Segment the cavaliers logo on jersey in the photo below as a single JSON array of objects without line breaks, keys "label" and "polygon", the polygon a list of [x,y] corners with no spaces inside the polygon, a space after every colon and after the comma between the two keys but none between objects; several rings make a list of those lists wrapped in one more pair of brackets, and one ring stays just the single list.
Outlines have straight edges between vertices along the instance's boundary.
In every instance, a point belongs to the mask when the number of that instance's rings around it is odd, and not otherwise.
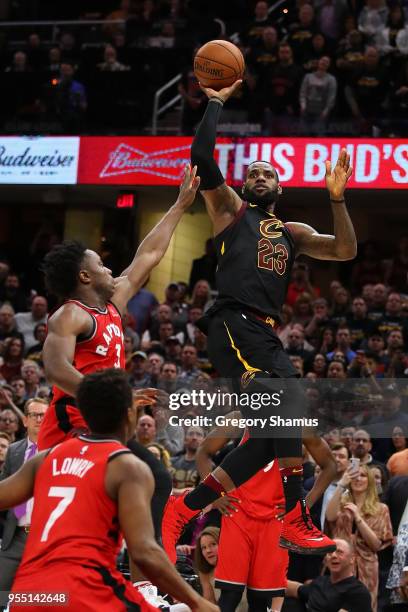
[{"label": "cavaliers logo on jersey", "polygon": [[276,231],[285,226],[280,220],[276,218],[266,219],[260,221],[260,232],[263,237],[271,239],[278,238],[282,237],[282,231]]}]

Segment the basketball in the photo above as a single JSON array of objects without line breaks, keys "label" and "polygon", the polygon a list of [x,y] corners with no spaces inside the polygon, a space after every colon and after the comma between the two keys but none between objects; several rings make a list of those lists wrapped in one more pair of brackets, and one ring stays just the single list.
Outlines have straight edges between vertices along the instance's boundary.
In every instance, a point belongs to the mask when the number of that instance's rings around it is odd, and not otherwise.
[{"label": "basketball", "polygon": [[238,47],[229,41],[221,40],[214,40],[207,43],[200,48],[194,58],[194,73],[200,83],[205,87],[209,87],[218,91],[225,87],[229,87],[237,80],[242,78],[245,67],[244,57]]}]

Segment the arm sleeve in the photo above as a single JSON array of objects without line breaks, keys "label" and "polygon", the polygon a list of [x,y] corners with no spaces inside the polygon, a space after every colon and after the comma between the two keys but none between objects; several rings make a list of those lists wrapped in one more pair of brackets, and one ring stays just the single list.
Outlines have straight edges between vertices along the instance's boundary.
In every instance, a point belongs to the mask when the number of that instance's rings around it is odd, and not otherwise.
[{"label": "arm sleeve", "polygon": [[191,159],[192,165],[197,165],[197,174],[201,179],[200,190],[212,190],[224,183],[224,179],[213,157],[216,139],[217,124],[223,106],[219,102],[210,100],[208,104],[202,120],[198,128],[191,147]]}]

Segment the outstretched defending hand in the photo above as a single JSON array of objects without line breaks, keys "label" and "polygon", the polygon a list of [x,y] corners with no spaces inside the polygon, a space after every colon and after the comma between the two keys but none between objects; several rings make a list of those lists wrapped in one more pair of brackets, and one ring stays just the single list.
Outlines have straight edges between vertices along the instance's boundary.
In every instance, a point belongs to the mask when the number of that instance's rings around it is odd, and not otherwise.
[{"label": "outstretched defending hand", "polygon": [[333,172],[330,161],[325,161],[326,169],[326,173],[325,177],[326,181],[326,186],[330,194],[330,198],[334,200],[340,200],[342,199],[347,182],[351,176],[353,171],[352,167],[350,165],[350,156],[345,149],[342,149]]},{"label": "outstretched defending hand", "polygon": [[201,90],[206,94],[208,98],[219,98],[224,104],[228,99],[228,98],[236,92],[241,85],[243,81],[241,79],[236,81],[229,87],[224,88],[219,91],[217,91],[211,88],[207,88],[203,86],[199,83]]},{"label": "outstretched defending hand", "polygon": [[190,207],[194,200],[200,183],[200,177],[196,176],[197,166],[194,166],[192,169],[190,164],[188,164],[185,169],[182,183],[180,187],[180,191],[177,200],[175,204],[176,206],[185,210]]}]

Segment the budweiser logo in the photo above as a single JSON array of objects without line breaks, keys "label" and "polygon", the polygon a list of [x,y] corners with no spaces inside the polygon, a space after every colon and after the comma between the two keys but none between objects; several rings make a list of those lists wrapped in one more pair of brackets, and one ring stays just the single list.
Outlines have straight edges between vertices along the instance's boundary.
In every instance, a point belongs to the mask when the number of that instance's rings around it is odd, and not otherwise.
[{"label": "budweiser logo", "polygon": [[32,153],[32,149],[28,146],[22,151],[16,154],[15,152],[8,152],[6,146],[0,146],[0,167],[12,168],[29,168],[38,167],[50,169],[61,168],[65,168],[71,166],[75,161],[75,156],[62,153],[58,150],[45,154],[38,154]]},{"label": "budweiser logo", "polygon": [[105,178],[119,175],[135,173],[143,173],[153,175],[178,181],[181,177],[184,168],[190,161],[190,145],[186,145],[178,147],[151,152],[146,152],[130,146],[121,142],[113,152],[109,154],[109,160],[100,173],[100,178]]}]

